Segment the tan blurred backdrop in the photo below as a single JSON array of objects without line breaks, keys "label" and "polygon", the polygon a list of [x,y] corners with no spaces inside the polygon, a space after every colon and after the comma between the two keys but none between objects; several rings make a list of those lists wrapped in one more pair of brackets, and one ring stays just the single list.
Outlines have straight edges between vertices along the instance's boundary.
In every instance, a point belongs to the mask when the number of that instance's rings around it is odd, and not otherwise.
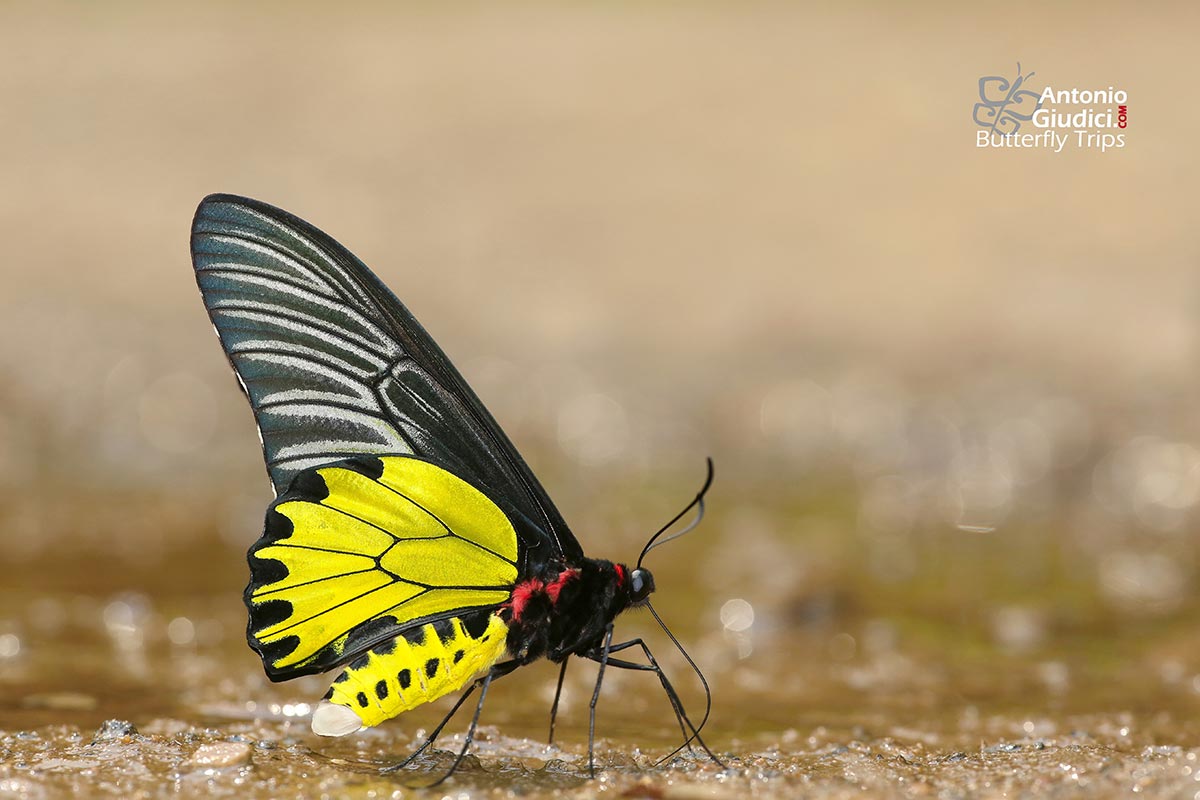
[{"label": "tan blurred backdrop", "polygon": [[[1200,241],[1195,230],[1197,11],[1193,4],[583,3],[530,5],[10,3],[0,6],[0,243],[0,486],[6,498],[0,559],[34,565],[20,580],[42,581],[64,557],[115,564],[65,581],[119,586],[124,564],[156,563],[219,532],[230,575],[256,532],[267,488],[249,417],[206,320],[191,274],[186,238],[193,208],[207,192],[238,192],[288,208],[333,234],[375,269],[435,335],[530,457],[584,540],[634,542],[691,494],[706,454],[717,457],[720,547],[755,541],[754,562],[730,567],[730,582],[751,587],[755,563],[803,556],[820,536],[865,544],[843,569],[921,572],[911,542],[933,528],[959,538],[1037,523],[1037,541],[1080,538],[1085,580],[1151,608],[1185,602],[1194,570],[1193,509],[1200,497],[1200,433],[1194,407],[1200,387]],[[977,150],[971,116],[981,75],[1014,76],[1018,60],[1034,86],[1121,87],[1129,93],[1128,146],[1108,153]],[[797,509],[816,487],[838,487],[833,508]],[[807,573],[798,569],[777,592],[798,592]],[[1108,558],[1121,541],[1132,542],[1129,560]],[[631,488],[670,488],[630,500]]]}]

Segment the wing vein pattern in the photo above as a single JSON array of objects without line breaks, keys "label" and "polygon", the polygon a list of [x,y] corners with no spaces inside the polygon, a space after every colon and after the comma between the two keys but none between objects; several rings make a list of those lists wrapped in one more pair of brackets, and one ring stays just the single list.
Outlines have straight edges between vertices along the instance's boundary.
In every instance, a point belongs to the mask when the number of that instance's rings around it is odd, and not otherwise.
[{"label": "wing vein pattern", "polygon": [[192,254],[197,280],[213,325],[255,413],[269,474],[277,496],[282,496],[299,473],[359,455],[408,455],[438,463],[503,504],[526,548],[541,562],[555,557],[575,562],[584,554],[552,502],[501,429],[435,343],[403,305],[357,258],[327,235],[293,215],[263,203],[230,195],[213,195],[201,202],[192,226]]},{"label": "wing vein pattern", "polygon": [[278,680],[339,665],[381,642],[443,615],[474,608],[497,607],[507,599],[517,581],[521,546],[510,519],[482,492],[433,463],[412,456],[359,457],[303,472],[268,510],[266,531],[250,551],[251,581],[245,596],[250,611],[249,642],[262,656],[270,676]]}]

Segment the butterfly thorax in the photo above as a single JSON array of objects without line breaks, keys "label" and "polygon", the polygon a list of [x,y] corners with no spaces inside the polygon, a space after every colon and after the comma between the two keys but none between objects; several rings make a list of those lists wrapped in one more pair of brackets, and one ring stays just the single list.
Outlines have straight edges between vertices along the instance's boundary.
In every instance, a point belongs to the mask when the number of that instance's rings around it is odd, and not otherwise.
[{"label": "butterfly thorax", "polygon": [[[608,625],[624,610],[645,597],[635,598],[630,579],[630,570],[624,565],[600,559],[583,559],[579,564],[551,569],[541,577],[527,578],[516,585],[509,600],[500,608],[500,618],[508,624],[508,651],[512,658],[522,663],[528,663],[543,657],[559,663],[571,655],[582,655],[600,649]],[[641,569],[640,573],[649,579],[649,572]]]}]

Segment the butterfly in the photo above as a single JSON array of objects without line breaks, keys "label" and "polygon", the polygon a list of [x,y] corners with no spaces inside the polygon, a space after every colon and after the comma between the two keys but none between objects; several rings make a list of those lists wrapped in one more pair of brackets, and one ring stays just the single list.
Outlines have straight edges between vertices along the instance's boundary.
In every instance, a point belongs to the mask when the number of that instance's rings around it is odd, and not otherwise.
[{"label": "butterfly", "polygon": [[[216,193],[201,201],[192,223],[191,248],[195,275],[210,319],[254,414],[275,499],[268,507],[262,536],[249,549],[250,580],[243,597],[249,613],[247,639],[273,681],[339,670],[311,719],[315,734],[345,736],[466,687],[456,705],[412,756],[389,769],[403,768],[428,747],[475,689],[481,693],[463,747],[442,781],[456,770],[471,744],[490,683],[542,657],[562,665],[551,715],[551,738],[567,663],[573,655],[600,663],[589,721],[589,774],[594,774],[595,701],[606,667],[655,672],[668,697],[685,740],[675,752],[696,744],[719,763],[700,737],[712,698],[699,669],[648,603],[655,579],[640,563],[650,549],[690,530],[659,538],[695,506],[701,514],[713,467],[696,499],[648,540],[635,566],[587,557],[552,501],[504,432],[435,342],[391,291],[355,256],[329,236],[288,212],[248,198]],[[623,610],[646,606],[705,686],[706,711],[698,726],[689,720],[677,693],[642,639],[613,643],[613,621]],[[646,661],[614,656],[625,651]]]}]

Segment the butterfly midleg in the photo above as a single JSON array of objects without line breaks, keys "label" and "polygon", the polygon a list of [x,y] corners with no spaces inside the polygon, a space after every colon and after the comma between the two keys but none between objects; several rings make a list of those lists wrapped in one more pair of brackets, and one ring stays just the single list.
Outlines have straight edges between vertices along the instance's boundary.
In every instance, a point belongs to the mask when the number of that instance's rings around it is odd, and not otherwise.
[{"label": "butterfly midleg", "polygon": [[[690,748],[692,741],[696,741],[713,762],[723,767],[724,765],[712,752],[701,738],[699,730],[707,720],[707,712],[699,727],[693,724],[688,716],[676,691],[657,662],[648,646],[642,639],[638,638],[613,645],[609,644],[603,653],[592,652],[585,655],[589,658],[599,662],[602,655],[606,664],[615,668],[655,672],[675,712],[684,738],[685,742],[658,762],[660,763],[672,757],[686,747]],[[640,647],[649,664],[644,664],[612,658],[609,654],[622,651],[634,647]]]},{"label": "butterfly midleg", "polygon": [[[394,772],[404,768],[433,744],[444,728],[474,691],[485,683],[499,678],[510,673],[521,664],[516,661],[507,661],[495,665],[489,670],[488,674],[475,680],[462,694],[451,709],[417,749],[399,763],[380,769],[381,774]],[[451,770],[452,773],[461,759],[461,755]],[[439,783],[449,777],[449,773],[437,782]],[[475,716],[478,718],[478,708]]]},{"label": "butterfly midleg", "polygon": [[550,727],[549,731],[548,744],[553,744],[557,713],[566,671],[569,660],[569,656],[563,660],[558,678],[555,695],[550,712]]},{"label": "butterfly midleg", "polygon": [[431,788],[439,785],[445,781],[457,770],[471,746],[489,687],[493,679],[509,672],[520,664],[516,662],[506,662],[514,665],[503,673],[496,674],[495,667],[476,683],[480,685],[481,693],[476,709],[466,735],[463,746],[449,770],[440,778],[425,788]]}]

